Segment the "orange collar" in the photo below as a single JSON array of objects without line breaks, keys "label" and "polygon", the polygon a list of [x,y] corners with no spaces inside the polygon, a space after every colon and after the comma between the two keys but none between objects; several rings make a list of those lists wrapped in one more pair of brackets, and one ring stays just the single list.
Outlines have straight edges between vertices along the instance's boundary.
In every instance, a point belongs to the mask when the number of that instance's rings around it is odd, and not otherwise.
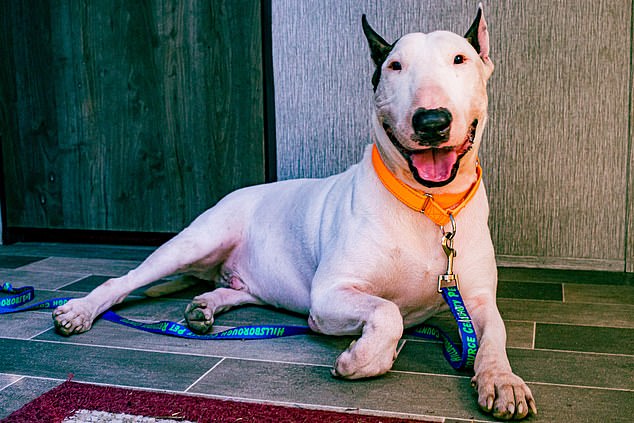
[{"label": "orange collar", "polygon": [[482,174],[482,170],[478,162],[476,169],[477,180],[466,192],[455,194],[441,194],[431,195],[415,189],[404,183],[391,173],[382,160],[375,144],[372,153],[372,162],[377,175],[385,187],[399,200],[410,208],[418,212],[422,212],[431,220],[439,226],[443,226],[450,222],[450,215],[456,216],[474,196],[480,185]]}]

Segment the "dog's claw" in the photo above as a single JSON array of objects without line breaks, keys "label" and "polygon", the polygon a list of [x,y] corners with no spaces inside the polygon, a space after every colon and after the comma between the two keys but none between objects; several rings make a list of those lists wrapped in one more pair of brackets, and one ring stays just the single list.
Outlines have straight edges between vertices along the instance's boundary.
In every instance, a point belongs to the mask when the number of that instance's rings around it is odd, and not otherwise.
[{"label": "dog's claw", "polygon": [[472,379],[471,383],[477,391],[479,395],[478,403],[483,412],[492,413],[495,418],[505,420],[509,420],[514,419],[519,420],[524,418],[529,414],[533,415],[537,414],[537,410],[534,399],[531,392],[522,379],[510,372],[498,372],[489,370],[480,372]]},{"label": "dog's claw", "polygon": [[490,412],[492,412],[491,411],[493,407],[494,398],[491,394],[487,399],[485,411]]}]

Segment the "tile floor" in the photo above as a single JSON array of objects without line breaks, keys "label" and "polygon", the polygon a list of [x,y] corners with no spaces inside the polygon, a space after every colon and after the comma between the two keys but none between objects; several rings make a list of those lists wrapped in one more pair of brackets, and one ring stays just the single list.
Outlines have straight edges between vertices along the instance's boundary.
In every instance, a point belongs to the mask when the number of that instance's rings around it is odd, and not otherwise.
[{"label": "tile floor", "polygon": [[[348,409],[361,409],[388,415],[422,416],[443,422],[494,420],[478,410],[467,374],[454,372],[442,357],[439,343],[407,339],[392,371],[378,379],[350,382],[333,379],[329,373],[330,364],[352,339],[309,335],[261,341],[194,341],[149,334],[99,320],[88,333],[67,338],[54,333],[49,311],[0,315],[0,419],[71,376],[77,381],[232,398]],[[631,275],[595,272],[513,269],[501,268],[498,295],[499,307],[508,327],[508,353],[515,371],[528,382],[538,402],[539,414],[530,422],[630,422],[634,413],[634,281]],[[119,275],[132,268],[151,252],[152,248],[56,244],[18,244],[0,247],[0,281],[10,281],[16,286],[35,285],[38,299],[81,295],[111,276]],[[146,299],[140,291],[117,310],[125,317],[152,320],[180,320],[188,300],[204,286],[166,298]],[[247,307],[226,313],[217,319],[217,328],[256,323],[305,324],[303,317],[260,307]],[[450,317],[446,315],[434,319],[443,326],[451,327]]]}]

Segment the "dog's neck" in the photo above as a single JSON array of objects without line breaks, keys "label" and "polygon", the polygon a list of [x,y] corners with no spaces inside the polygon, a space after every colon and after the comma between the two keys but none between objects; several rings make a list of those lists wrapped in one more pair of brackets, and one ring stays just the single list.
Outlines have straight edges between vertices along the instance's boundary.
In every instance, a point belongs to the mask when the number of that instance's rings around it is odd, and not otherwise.
[{"label": "dog's neck", "polygon": [[385,165],[375,144],[372,149],[372,164],[375,172],[378,178],[387,190],[397,199],[402,203],[417,212],[421,212],[429,218],[434,223],[442,227],[450,223],[452,216],[456,216],[473,198],[481,185],[481,176],[482,172],[480,166],[476,164],[476,180],[472,186],[467,191],[456,194],[439,194],[431,195],[427,193],[413,189],[397,178]]},{"label": "dog's neck", "polygon": [[401,154],[394,146],[383,128],[375,111],[372,111],[372,126],[371,130],[372,140],[377,147],[383,162],[388,170],[397,178],[402,182],[415,190],[433,195],[454,194],[459,194],[468,191],[476,181],[478,177],[476,170],[477,164],[477,148],[478,142],[481,135],[481,126],[476,133],[476,142],[473,149],[466,154],[461,160],[459,169],[454,180],[445,186],[432,188],[424,186],[416,180],[412,174],[406,159]]}]

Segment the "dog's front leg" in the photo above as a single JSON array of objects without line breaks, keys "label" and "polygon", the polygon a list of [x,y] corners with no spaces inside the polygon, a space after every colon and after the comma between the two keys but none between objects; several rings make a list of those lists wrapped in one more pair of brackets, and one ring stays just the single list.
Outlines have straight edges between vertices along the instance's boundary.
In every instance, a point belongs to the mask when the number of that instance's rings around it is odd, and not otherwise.
[{"label": "dog's front leg", "polygon": [[311,299],[311,306],[309,324],[314,331],[331,335],[355,335],[361,333],[361,337],[350,344],[349,348],[338,357],[332,371],[333,376],[354,379],[376,376],[386,373],[392,366],[397,354],[397,346],[403,332],[403,319],[397,306],[392,302],[364,292],[358,288],[350,285],[341,285],[317,293],[313,292]]},{"label": "dog's front leg", "polygon": [[474,365],[475,375],[472,380],[472,384],[478,392],[478,404],[484,411],[493,413],[494,417],[502,419],[522,419],[528,415],[537,413],[535,401],[529,388],[521,378],[513,374],[506,352],[506,334],[504,324],[495,302],[495,296],[491,294],[483,294],[473,297],[465,297],[465,303],[470,313],[479,338],[480,346]]}]

